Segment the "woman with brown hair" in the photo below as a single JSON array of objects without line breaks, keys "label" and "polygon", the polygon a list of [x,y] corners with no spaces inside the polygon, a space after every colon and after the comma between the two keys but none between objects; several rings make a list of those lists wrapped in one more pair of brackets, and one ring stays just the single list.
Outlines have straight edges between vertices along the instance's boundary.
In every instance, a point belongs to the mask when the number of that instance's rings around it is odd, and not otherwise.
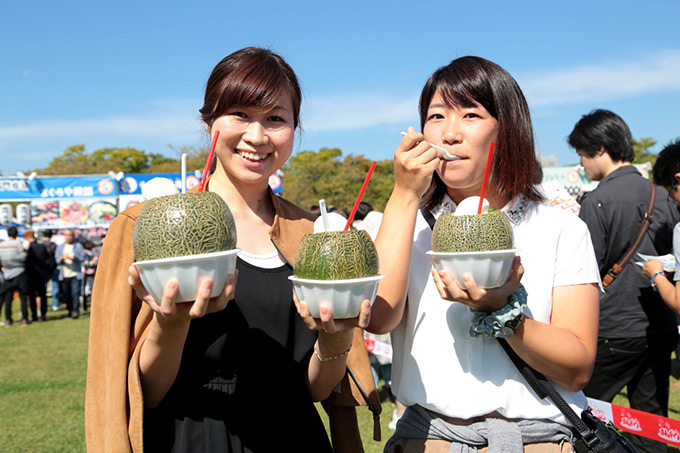
[{"label": "woman with brown hair", "polygon": [[[124,211],[112,222],[100,259],[93,296],[86,407],[87,445],[91,451],[207,451],[250,452],[271,451],[322,452],[332,449],[313,402],[326,399],[345,376],[349,350],[353,343],[355,326],[366,327],[371,309],[365,300],[358,318],[334,321],[330,309],[322,314],[316,331],[308,328],[298,314],[288,276],[292,275],[292,261],[300,238],[313,230],[314,216],[272,193],[268,185],[269,177],[285,163],[292,153],[295,131],[299,126],[301,93],[295,73],[279,55],[261,48],[245,48],[226,57],[215,67],[207,83],[204,106],[199,110],[210,138],[219,133],[212,173],[205,189],[221,196],[228,203],[236,224],[238,255],[237,274],[229,277],[220,296],[210,299],[211,280],[202,281],[195,303],[174,303],[178,285],[168,282],[161,300],[154,300],[142,285],[133,263],[132,233],[141,204]],[[364,358],[369,379],[368,360]],[[363,352],[355,346],[353,353]]]},{"label": "woman with brown hair", "polygon": [[[576,216],[548,206],[538,186],[542,175],[535,153],[532,126],[527,103],[516,81],[498,65],[478,57],[462,57],[435,71],[426,83],[420,98],[421,134],[411,127],[395,152],[395,188],[386,206],[376,243],[385,280],[381,283],[368,330],[377,334],[392,331],[393,358],[392,389],[398,399],[408,407],[385,451],[471,452],[486,448],[490,451],[570,451],[571,428],[558,409],[534,394],[495,338],[506,338],[513,350],[531,366],[546,375],[573,408],[580,412],[587,404],[581,389],[588,381],[594,362],[597,333],[599,276],[587,228]],[[453,212],[464,199],[480,195],[491,141],[496,143],[486,195],[491,208],[504,211],[511,220],[517,252],[509,279],[498,289],[479,288],[470,274],[464,275],[465,290],[445,272],[434,272],[427,251],[431,249],[433,221],[444,213]],[[443,161],[429,143],[443,147],[458,159]],[[499,322],[472,325],[480,317]],[[521,297],[520,280],[529,297]],[[513,322],[501,327],[511,313]],[[470,334],[471,326],[477,328],[475,337]]]}]

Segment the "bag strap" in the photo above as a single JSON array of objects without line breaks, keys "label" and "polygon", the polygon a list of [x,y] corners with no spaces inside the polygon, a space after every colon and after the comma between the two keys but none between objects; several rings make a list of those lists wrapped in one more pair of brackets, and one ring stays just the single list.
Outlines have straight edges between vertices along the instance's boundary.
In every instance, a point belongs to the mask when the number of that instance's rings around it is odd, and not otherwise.
[{"label": "bag strap", "polygon": [[527,365],[512,349],[506,340],[498,338],[497,340],[525,379],[538,396],[542,399],[547,399],[557,407],[576,430],[579,437],[590,446],[594,446],[601,442],[599,438],[592,432],[579,416],[569,405],[557,391],[544,375]]},{"label": "bag strap", "polygon": [[611,284],[618,276],[628,262],[635,253],[640,245],[646,232],[652,220],[652,215],[656,193],[656,186],[650,181],[651,189],[650,198],[648,204],[647,210],[644,215],[640,229],[636,237],[629,248],[620,259],[619,261],[614,264],[604,277],[602,283],[605,288]]}]

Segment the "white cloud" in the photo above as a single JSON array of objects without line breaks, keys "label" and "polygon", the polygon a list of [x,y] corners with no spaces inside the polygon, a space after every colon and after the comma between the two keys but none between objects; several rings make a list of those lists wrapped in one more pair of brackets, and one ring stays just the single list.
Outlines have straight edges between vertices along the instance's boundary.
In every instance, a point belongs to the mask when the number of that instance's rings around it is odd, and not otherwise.
[{"label": "white cloud", "polygon": [[308,99],[307,109],[310,115],[303,117],[304,130],[313,131],[350,130],[361,129],[383,124],[403,123],[417,117],[417,96],[405,99],[378,93],[347,93]]},{"label": "white cloud", "polygon": [[680,91],[680,50],[668,50],[657,52],[645,58],[635,61],[610,61],[597,64],[529,74],[524,77],[517,78],[531,106],[545,106],[586,101],[593,102],[627,98],[652,93],[670,91]]},{"label": "white cloud", "polygon": [[[84,143],[89,144],[101,143],[105,146],[122,146],[136,142],[174,144],[198,143],[203,137],[203,129],[196,109],[200,103],[195,99],[150,100],[147,112],[127,115],[113,115],[104,117],[73,120],[56,119],[0,127],[0,150],[16,149],[18,144],[32,144],[60,142],[70,144]],[[518,80],[532,107],[558,106],[566,103],[620,99],[658,92],[680,91],[680,49],[656,52],[645,58],[629,61],[611,61],[591,65],[518,75]],[[402,97],[394,94],[394,89],[386,87],[384,91],[338,93],[307,98],[303,108],[303,123],[305,130],[317,132],[359,130],[379,125],[417,122],[417,100],[419,87]]]}]

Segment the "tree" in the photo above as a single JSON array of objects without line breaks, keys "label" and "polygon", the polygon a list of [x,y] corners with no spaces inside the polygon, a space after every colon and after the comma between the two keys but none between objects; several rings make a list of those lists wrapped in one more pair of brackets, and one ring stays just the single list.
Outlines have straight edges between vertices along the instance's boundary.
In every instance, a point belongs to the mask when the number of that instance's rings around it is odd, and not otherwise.
[{"label": "tree", "polygon": [[[303,151],[294,156],[282,167],[283,177],[283,196],[305,209],[318,204],[319,199],[324,199],[328,207],[332,205],[349,213],[354,203],[372,162],[362,155],[358,156],[348,155],[342,159],[342,151],[337,148],[321,148],[318,152],[312,151]],[[375,210],[382,211],[392,190],[394,179],[393,164],[390,159],[378,162],[362,200],[371,204]]]},{"label": "tree", "polygon": [[179,170],[176,159],[169,158],[157,153],[150,153],[130,147],[122,148],[103,148],[88,154],[84,145],[73,145],[64,150],[63,154],[53,159],[47,168],[35,170],[42,175],[85,174],[104,174],[112,170],[117,172],[122,171],[126,173],[140,173],[149,172],[152,165],[158,166],[172,162],[176,165],[175,171]]},{"label": "tree", "polygon": [[638,164],[641,163],[650,162],[652,166],[656,161],[658,155],[651,152],[647,150],[653,146],[658,142],[652,138],[648,137],[647,138],[633,139],[633,144],[635,155],[633,162]]}]

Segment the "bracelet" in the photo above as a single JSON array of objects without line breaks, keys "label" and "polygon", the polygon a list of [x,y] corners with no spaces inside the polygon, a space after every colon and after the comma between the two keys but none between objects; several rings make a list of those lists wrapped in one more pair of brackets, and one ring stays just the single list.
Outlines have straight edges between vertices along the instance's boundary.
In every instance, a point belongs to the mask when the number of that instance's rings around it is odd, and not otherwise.
[{"label": "bracelet", "polygon": [[663,271],[658,271],[652,276],[650,281],[652,288],[656,291],[658,291],[655,281],[656,277],[660,275],[666,273]]},{"label": "bracelet", "polygon": [[318,340],[314,344],[314,352],[320,362],[326,362],[334,360],[345,357],[348,355],[351,349],[351,344],[350,346],[346,351],[338,355],[330,357],[323,357],[319,354],[318,345]]},{"label": "bracelet", "polygon": [[524,317],[524,310],[527,305],[527,293],[522,284],[520,284],[517,290],[510,294],[507,305],[491,313],[473,310],[473,316],[468,334],[472,337],[482,336],[486,338],[506,338],[512,335],[519,326]]}]

